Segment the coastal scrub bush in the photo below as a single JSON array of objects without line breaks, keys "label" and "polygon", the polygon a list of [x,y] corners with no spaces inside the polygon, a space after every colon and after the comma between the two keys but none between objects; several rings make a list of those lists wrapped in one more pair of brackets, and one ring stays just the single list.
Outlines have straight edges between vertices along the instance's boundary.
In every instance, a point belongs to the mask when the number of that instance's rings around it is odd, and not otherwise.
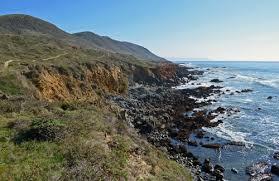
[{"label": "coastal scrub bush", "polygon": [[27,129],[23,129],[19,131],[14,140],[15,140],[16,143],[21,143],[27,141],[35,140],[36,141],[53,141],[58,139],[62,139],[64,135],[63,136],[65,125],[63,122],[63,121],[55,119],[47,120],[49,119],[36,119],[34,120],[33,120],[29,127]]}]

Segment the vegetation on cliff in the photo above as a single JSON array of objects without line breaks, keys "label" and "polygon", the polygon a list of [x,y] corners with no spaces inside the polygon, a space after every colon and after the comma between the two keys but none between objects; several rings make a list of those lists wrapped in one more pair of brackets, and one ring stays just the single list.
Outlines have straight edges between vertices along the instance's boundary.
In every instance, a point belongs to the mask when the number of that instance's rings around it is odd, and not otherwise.
[{"label": "vegetation on cliff", "polygon": [[167,155],[158,150],[144,139],[122,119],[120,107],[107,101],[106,97],[112,95],[126,96],[129,86],[138,83],[160,84],[164,79],[170,85],[175,82],[175,66],[167,64],[161,64],[148,60],[141,60],[130,55],[88,47],[83,40],[74,38],[55,26],[34,18],[30,21],[30,16],[13,15],[0,17],[0,35],[1,39],[0,46],[0,138],[1,145],[0,150],[0,180],[136,180],[140,179],[159,180],[190,180],[191,176],[187,170],[175,162],[168,159]]}]

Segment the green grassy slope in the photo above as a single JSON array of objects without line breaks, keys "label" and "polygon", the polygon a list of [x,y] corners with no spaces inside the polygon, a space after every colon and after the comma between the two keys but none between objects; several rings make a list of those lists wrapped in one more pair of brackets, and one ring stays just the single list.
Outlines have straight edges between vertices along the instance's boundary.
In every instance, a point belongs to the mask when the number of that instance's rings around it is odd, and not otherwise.
[{"label": "green grassy slope", "polygon": [[147,59],[155,61],[165,61],[165,60],[155,55],[151,52],[145,48],[131,43],[117,41],[110,38],[97,35],[93,33],[83,33],[71,34],[64,31],[60,29],[56,26],[50,23],[40,19],[28,15],[14,14],[12,15],[8,15],[0,16],[0,34],[4,34],[6,35],[10,34],[15,35],[42,36],[42,35],[61,41],[66,44],[70,46],[82,47],[83,48],[104,50],[112,52],[135,56],[139,59]]},{"label": "green grassy slope", "polygon": [[110,104],[105,100],[99,102],[59,101],[51,103],[44,100],[37,100],[33,94],[35,85],[23,74],[33,66],[42,66],[49,70],[54,66],[74,72],[78,72],[81,64],[101,64],[105,67],[118,66],[127,74],[132,71],[131,67],[138,66],[144,68],[148,68],[156,66],[154,62],[139,60],[132,56],[92,49],[74,48],[60,39],[56,39],[49,35],[37,34],[20,34],[12,32],[8,34],[0,34],[0,155],[0,180],[141,180],[192,180],[189,171],[173,161],[169,160],[165,154],[159,151],[137,135],[136,131],[128,127],[119,115],[120,110],[117,106]]}]

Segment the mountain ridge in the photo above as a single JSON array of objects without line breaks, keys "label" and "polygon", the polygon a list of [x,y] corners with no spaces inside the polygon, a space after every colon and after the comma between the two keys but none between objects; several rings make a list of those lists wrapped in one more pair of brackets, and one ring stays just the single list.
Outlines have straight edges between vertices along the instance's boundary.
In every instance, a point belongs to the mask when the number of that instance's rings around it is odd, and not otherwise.
[{"label": "mountain ridge", "polygon": [[84,48],[89,49],[95,49],[107,51],[111,52],[116,53],[131,55],[139,59],[149,60],[156,61],[166,61],[165,59],[158,56],[154,54],[145,47],[128,42],[115,40],[107,36],[101,36],[89,31],[76,33],[71,34],[61,29],[57,26],[44,20],[29,15],[19,14],[11,14],[9,15],[4,15],[0,16],[0,34],[11,34],[20,35],[45,36],[57,39],[71,46],[75,46]]}]

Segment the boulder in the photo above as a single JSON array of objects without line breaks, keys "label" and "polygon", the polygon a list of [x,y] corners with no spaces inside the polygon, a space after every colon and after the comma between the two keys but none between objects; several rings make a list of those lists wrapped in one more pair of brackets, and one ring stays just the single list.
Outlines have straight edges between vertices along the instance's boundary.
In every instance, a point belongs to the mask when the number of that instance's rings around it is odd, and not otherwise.
[{"label": "boulder", "polygon": [[272,96],[268,96],[267,99],[270,100],[273,98]]},{"label": "boulder", "polygon": [[222,181],[224,179],[224,175],[223,172],[222,172],[219,170],[214,170],[213,176],[214,175],[216,177],[216,181]]},{"label": "boulder", "polygon": [[216,164],[218,165],[215,165],[214,170],[220,170],[222,173],[225,172],[225,168],[220,165]]},{"label": "boulder", "polygon": [[273,158],[279,160],[279,152],[275,152],[273,156]]},{"label": "boulder", "polygon": [[238,173],[238,170],[234,168],[232,168],[231,171],[236,174]]},{"label": "boulder", "polygon": [[224,82],[218,79],[213,79],[209,82],[218,83]]},{"label": "boulder", "polygon": [[221,144],[213,143],[211,144],[203,144],[202,147],[207,148],[215,149],[219,149],[223,146]]},{"label": "boulder", "polygon": [[273,164],[275,165],[272,165],[271,169],[271,173],[276,175],[279,176],[279,165]]},{"label": "boulder", "polygon": [[202,170],[207,173],[212,173],[214,171],[213,166],[210,161],[210,159],[206,159],[205,158],[204,163],[202,167]]},{"label": "boulder", "polygon": [[198,145],[199,144],[195,141],[189,140],[188,143],[188,145],[197,147]]},{"label": "boulder", "polygon": [[202,131],[198,131],[196,135],[197,138],[202,139],[203,138],[205,133]]},{"label": "boulder", "polygon": [[245,89],[241,90],[242,93],[253,92],[253,90],[249,89]]}]

